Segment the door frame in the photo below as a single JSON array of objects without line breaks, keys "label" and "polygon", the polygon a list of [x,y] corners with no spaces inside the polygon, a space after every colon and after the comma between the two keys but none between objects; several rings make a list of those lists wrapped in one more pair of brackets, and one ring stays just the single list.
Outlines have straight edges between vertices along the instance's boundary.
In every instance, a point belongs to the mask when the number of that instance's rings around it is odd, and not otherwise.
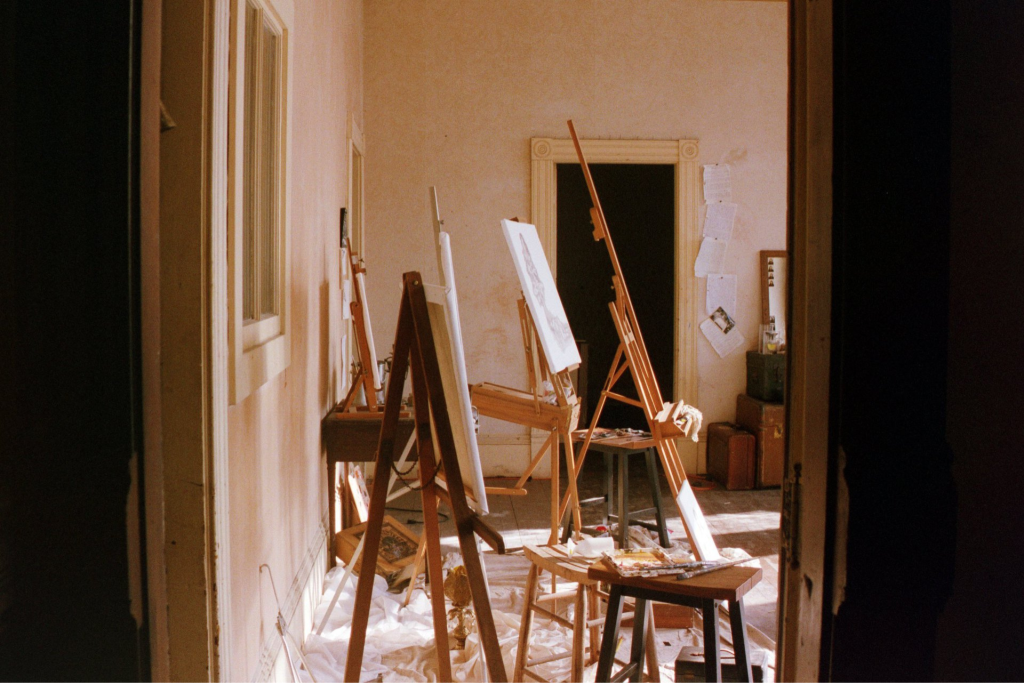
[{"label": "door frame", "polygon": [[[700,321],[700,310],[697,279],[692,268],[684,267],[696,259],[701,239],[698,216],[700,197],[699,141],[694,139],[660,140],[591,139],[579,141],[589,164],[649,164],[672,165],[675,169],[675,310],[672,395],[668,399],[677,397],[692,403],[698,401],[697,346],[697,332]],[[579,162],[572,139],[531,138],[531,214],[553,274],[557,277],[557,164]],[[698,445],[688,439],[678,439],[677,443],[685,468],[695,473],[698,468]]]},{"label": "door frame", "polygon": [[[829,434],[832,312],[833,38],[832,3],[809,0],[789,0],[789,133],[787,242],[791,257],[789,261],[788,344],[786,476],[783,489],[782,538],[779,579],[779,621],[776,669],[777,680],[818,680],[822,675],[822,625],[838,607],[831,595],[825,595],[826,583],[843,586],[845,518],[841,513],[831,520],[827,516],[830,453]],[[826,556],[835,554],[833,581],[825,582]],[[827,538],[835,538],[835,548],[827,547]]]},{"label": "door frame", "polygon": [[[160,134],[159,203],[159,264],[144,263],[144,278],[159,277],[159,309],[148,314],[159,316],[159,400],[154,405],[158,413],[161,476],[148,483],[157,495],[147,494],[147,518],[163,521],[160,567],[165,575],[163,585],[150,586],[153,610],[161,610],[167,625],[154,635],[165,639],[155,648],[153,671],[170,680],[237,680],[241,674],[230,669],[230,648],[231,618],[228,461],[227,155],[230,4],[227,0],[206,0],[200,3],[162,3],[159,100],[176,126]],[[155,426],[147,431],[147,439],[154,438]]]}]

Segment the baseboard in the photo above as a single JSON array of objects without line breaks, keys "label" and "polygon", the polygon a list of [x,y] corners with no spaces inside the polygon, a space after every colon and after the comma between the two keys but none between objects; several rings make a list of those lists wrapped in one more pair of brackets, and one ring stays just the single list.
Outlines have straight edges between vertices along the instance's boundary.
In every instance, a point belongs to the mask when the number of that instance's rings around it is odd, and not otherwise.
[{"label": "baseboard", "polygon": [[[300,565],[286,593],[282,597],[281,612],[288,626],[289,634],[297,646],[301,647],[307,634],[312,630],[313,615],[322,595],[324,580],[328,563],[327,549],[328,515],[325,511]],[[272,680],[291,680],[292,676],[285,657],[280,636],[274,627],[262,645],[258,667],[252,679],[253,683],[262,683]]]}]

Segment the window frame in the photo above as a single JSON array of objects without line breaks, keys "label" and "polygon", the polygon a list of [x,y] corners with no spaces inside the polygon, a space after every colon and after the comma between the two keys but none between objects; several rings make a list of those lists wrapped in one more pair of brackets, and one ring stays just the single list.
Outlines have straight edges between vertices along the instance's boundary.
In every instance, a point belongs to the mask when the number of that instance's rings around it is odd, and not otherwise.
[{"label": "window frame", "polygon": [[[229,403],[237,404],[286,369],[291,361],[290,302],[291,288],[290,244],[291,238],[290,212],[291,168],[290,160],[292,63],[291,56],[291,30],[294,10],[291,0],[231,0],[228,108],[228,235],[227,244],[228,305]],[[278,314],[245,322],[243,305],[245,256],[243,252],[245,179],[245,46],[247,9],[249,5],[260,9],[260,15],[278,36],[278,104],[277,153],[277,278]]]}]

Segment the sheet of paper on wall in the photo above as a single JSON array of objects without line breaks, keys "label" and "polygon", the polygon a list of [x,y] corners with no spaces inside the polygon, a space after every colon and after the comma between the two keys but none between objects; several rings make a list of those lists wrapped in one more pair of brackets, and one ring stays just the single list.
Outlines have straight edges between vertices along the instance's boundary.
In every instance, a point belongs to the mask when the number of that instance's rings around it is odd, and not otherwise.
[{"label": "sheet of paper on wall", "polygon": [[735,311],[737,298],[737,275],[708,273],[707,277],[706,300],[706,311],[709,316],[719,308],[729,311]]},{"label": "sheet of paper on wall", "polygon": [[722,240],[710,237],[705,237],[702,242],[699,252],[694,265],[695,277],[705,277],[710,273],[721,273],[724,269],[726,251],[728,244],[727,240]]},{"label": "sheet of paper on wall", "polygon": [[729,202],[708,204],[703,233],[704,237],[712,237],[718,239],[727,240],[731,239],[737,210],[737,204]]},{"label": "sheet of paper on wall", "polygon": [[745,340],[734,320],[724,309],[718,308],[711,316],[701,323],[700,328],[718,355],[723,358],[744,345]]},{"label": "sheet of paper on wall", "polygon": [[705,203],[709,204],[732,201],[731,182],[731,170],[728,164],[710,164],[704,166],[704,193]]}]

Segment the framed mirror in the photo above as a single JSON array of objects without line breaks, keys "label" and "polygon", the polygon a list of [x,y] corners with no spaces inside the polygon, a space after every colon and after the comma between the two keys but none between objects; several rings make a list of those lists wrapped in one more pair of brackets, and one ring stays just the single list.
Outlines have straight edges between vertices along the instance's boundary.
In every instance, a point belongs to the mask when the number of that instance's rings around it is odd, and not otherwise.
[{"label": "framed mirror", "polygon": [[761,280],[762,324],[768,326],[774,317],[780,350],[785,350],[786,344],[786,329],[787,313],[786,309],[787,295],[787,264],[788,255],[786,251],[762,250],[760,254],[761,266]]}]

